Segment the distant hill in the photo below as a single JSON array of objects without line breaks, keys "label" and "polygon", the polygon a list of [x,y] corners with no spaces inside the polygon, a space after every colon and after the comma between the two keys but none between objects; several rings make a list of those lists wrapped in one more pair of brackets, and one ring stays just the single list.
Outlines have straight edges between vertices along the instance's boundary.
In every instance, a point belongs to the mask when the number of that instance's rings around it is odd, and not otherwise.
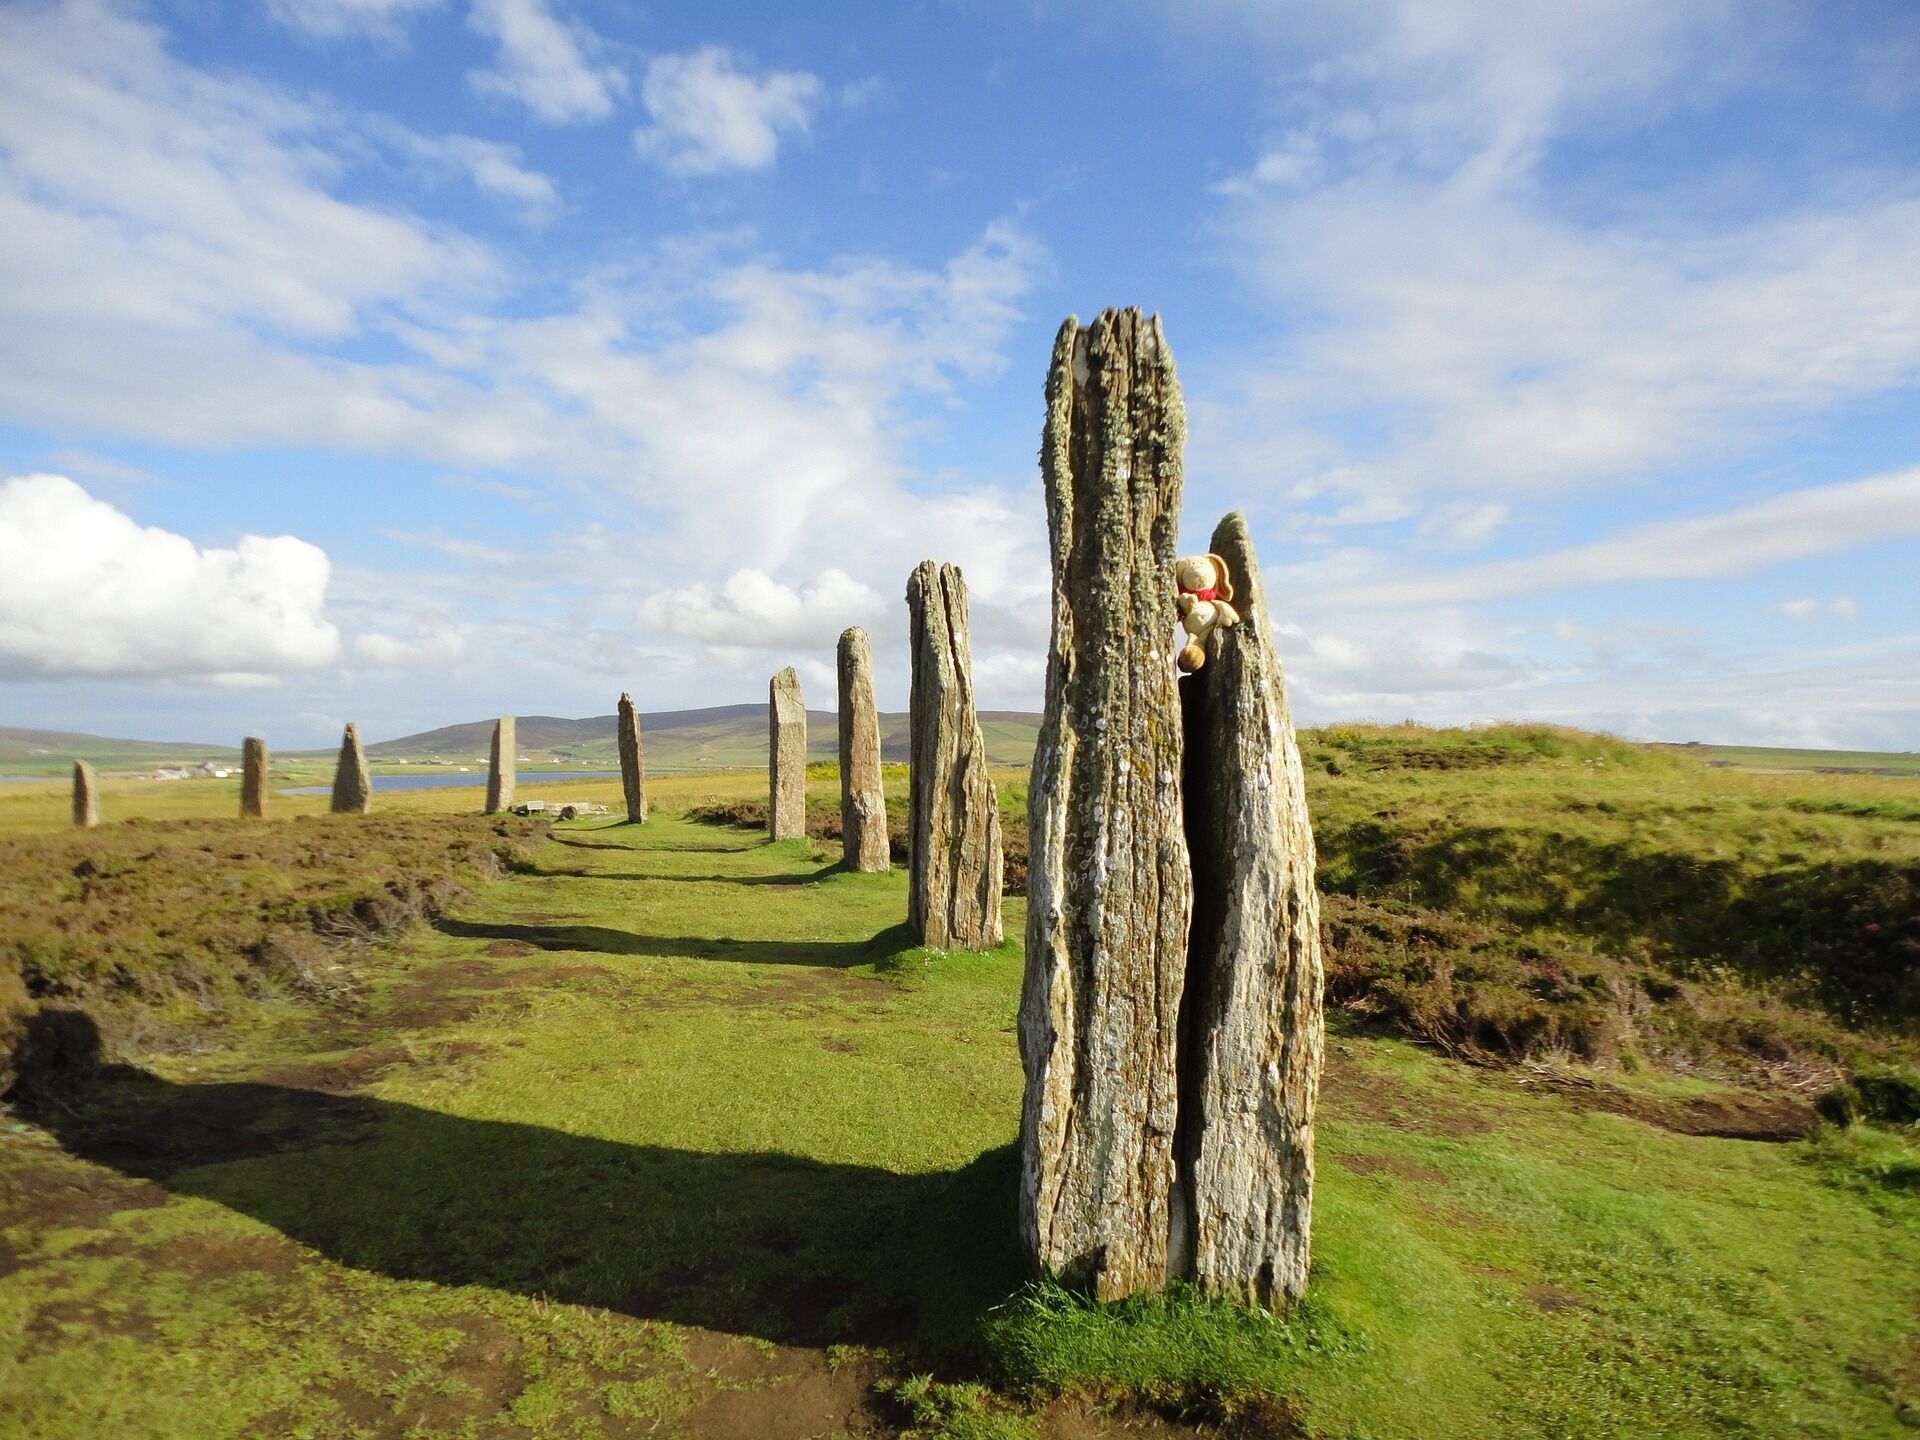
[{"label": "distant hill", "polygon": [[65,770],[76,759],[84,759],[99,767],[138,768],[160,762],[197,762],[201,760],[234,760],[239,754],[237,747],[191,742],[157,742],[97,736],[85,733],[0,726],[0,771],[18,774],[56,773]]},{"label": "distant hill", "polygon": [[[751,703],[689,710],[642,713],[641,724],[649,769],[662,771],[757,766],[766,763],[767,713],[765,705]],[[614,715],[572,719],[550,716],[519,716],[516,725],[518,752],[531,763],[550,762],[579,764],[584,768],[617,768]],[[370,758],[485,760],[490,743],[494,719],[452,725],[367,746]],[[1030,712],[982,711],[980,716],[990,759],[996,764],[1025,766],[1031,762],[1041,716]],[[834,712],[808,711],[809,753],[815,759],[833,759],[837,751],[837,718]],[[907,714],[898,712],[880,715],[883,758],[904,763],[908,754]]]}]

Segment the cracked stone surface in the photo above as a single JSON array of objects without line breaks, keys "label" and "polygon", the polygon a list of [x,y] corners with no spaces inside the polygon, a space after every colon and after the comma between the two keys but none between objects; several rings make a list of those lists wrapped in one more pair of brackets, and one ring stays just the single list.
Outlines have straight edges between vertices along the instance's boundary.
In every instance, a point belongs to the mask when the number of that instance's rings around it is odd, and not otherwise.
[{"label": "cracked stone surface", "polygon": [[363,747],[355,724],[349,722],[344,729],[331,795],[330,808],[332,813],[366,813],[370,810],[372,787]]},{"label": "cracked stone surface", "polygon": [[619,700],[616,730],[627,819],[630,823],[641,824],[647,820],[644,756],[641,728],[638,713],[630,694],[623,692]]},{"label": "cracked stone surface", "polygon": [[517,728],[515,716],[501,716],[494,727],[490,750],[485,813],[494,814],[512,808],[517,778]]},{"label": "cracked stone surface", "polygon": [[269,752],[264,740],[256,737],[247,737],[243,743],[243,768],[240,803],[240,815],[244,818],[259,818],[265,816],[269,775]]},{"label": "cracked stone surface", "polygon": [[844,866],[853,871],[876,873],[889,871],[891,864],[881,766],[881,750],[869,639],[863,628],[851,627],[840,635],[837,652],[839,760],[841,784],[841,811]]},{"label": "cracked stone surface", "polygon": [[769,695],[769,834],[773,841],[805,836],[805,774],[807,754],[806,715],[799,679],[791,665],[771,677]]},{"label": "cracked stone surface", "polygon": [[1227,561],[1243,623],[1209,635],[1207,665],[1180,681],[1185,727],[1187,778],[1184,795],[1195,892],[1181,1038],[1181,1115],[1172,1268],[1207,1293],[1270,1307],[1303,1293],[1308,1273],[1313,1175],[1313,1117],[1324,1046],[1323,983],[1315,852],[1300,758],[1256,559],[1245,519],[1234,512],[1215,529],[1209,549]]},{"label": "cracked stone surface", "polygon": [[1171,640],[1176,593],[1172,572],[1182,480],[1183,408],[1173,363],[1157,318],[1109,309],[1083,330],[1071,317],[1058,333],[1046,384],[1047,413],[1041,454],[1052,562],[1052,623],[1044,714],[1029,790],[1030,851],[1025,973],[1018,1034],[1026,1081],[1021,1132],[1020,1226],[1038,1268],[1112,1299],[1168,1280],[1169,1206],[1175,1179],[1177,1009],[1185,976],[1192,881],[1181,807],[1182,738]]},{"label": "cracked stone surface", "polygon": [[909,922],[928,947],[988,949],[1001,942],[1002,846],[997,798],[975,705],[971,666],[966,585],[958,567],[924,560],[911,574],[907,587],[912,665],[910,711]]}]

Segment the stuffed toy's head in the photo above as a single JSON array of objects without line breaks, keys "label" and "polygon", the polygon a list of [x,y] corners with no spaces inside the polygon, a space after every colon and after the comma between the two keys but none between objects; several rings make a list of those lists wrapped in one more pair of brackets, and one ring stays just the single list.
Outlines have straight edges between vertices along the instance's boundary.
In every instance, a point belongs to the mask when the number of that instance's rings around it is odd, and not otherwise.
[{"label": "stuffed toy's head", "polygon": [[1206,640],[1213,630],[1237,625],[1240,618],[1230,602],[1234,594],[1226,563],[1217,553],[1177,559],[1174,572],[1178,589],[1176,610],[1181,626],[1190,638],[1177,655],[1179,670],[1190,673],[1199,669],[1206,663]]},{"label": "stuffed toy's head", "polygon": [[1233,591],[1226,562],[1216,554],[1180,558],[1175,565],[1175,576],[1177,587],[1182,594],[1191,594],[1202,600],[1233,600]]}]

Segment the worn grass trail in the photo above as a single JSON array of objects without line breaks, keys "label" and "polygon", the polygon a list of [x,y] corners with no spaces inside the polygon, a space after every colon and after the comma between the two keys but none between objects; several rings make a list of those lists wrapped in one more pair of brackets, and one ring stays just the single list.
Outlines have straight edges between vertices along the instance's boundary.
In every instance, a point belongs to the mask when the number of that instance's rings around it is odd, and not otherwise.
[{"label": "worn grass trail", "polygon": [[[928,1368],[944,1383],[919,1393],[926,1432],[970,1436],[1234,1433],[1359,1435],[1893,1435],[1920,1395],[1920,1209],[1910,1194],[1832,1182],[1810,1147],[1678,1135],[1399,1045],[1337,1039],[1325,1101],[1313,1292],[1285,1324],[1179,1298],[1111,1310],[1023,1287],[1013,1224],[1018,940],[989,955],[930,955],[907,943],[902,877],[842,874],[819,847],[661,816],[642,829],[599,822],[562,825],[523,870],[486,886],[433,929],[362,957],[366,1001],[347,1015],[270,1009],[226,1051],[112,1067],[93,1101],[0,1127],[0,1433],[25,1437],[894,1435],[907,1418],[873,1384]],[[952,1384],[973,1376],[1040,1400],[1020,1406]]]}]

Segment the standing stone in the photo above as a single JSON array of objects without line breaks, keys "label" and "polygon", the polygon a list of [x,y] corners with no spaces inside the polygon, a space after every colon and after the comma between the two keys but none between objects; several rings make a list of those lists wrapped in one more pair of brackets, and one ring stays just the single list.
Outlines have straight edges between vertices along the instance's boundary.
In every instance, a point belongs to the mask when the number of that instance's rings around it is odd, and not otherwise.
[{"label": "standing stone", "polygon": [[1235,512],[1214,529],[1209,550],[1226,561],[1242,623],[1209,635],[1207,664],[1180,681],[1186,745],[1186,831],[1195,879],[1188,970],[1181,1019],[1181,1105],[1174,1266],[1208,1293],[1269,1307],[1303,1293],[1308,1271],[1313,1167],[1313,1116],[1324,1045],[1323,984],[1314,848],[1300,759],[1257,564],[1244,517]]},{"label": "standing stone", "polygon": [[332,790],[330,809],[332,813],[367,813],[370,808],[372,787],[365,756],[356,726],[349,722],[345,727]]},{"label": "standing stone", "polygon": [[973,693],[966,588],[959,567],[924,560],[911,574],[907,589],[912,664],[910,706],[909,920],[926,946],[937,948],[989,949],[1001,942],[1002,848],[998,805]]},{"label": "standing stone", "polygon": [[517,752],[516,717],[508,715],[499,718],[493,730],[489,761],[485,814],[497,814],[512,807],[517,777]]},{"label": "standing stone", "polygon": [[838,715],[843,863],[846,869],[862,872],[886,872],[891,869],[887,820],[881,774],[880,745],[869,641],[864,629],[853,627],[843,632],[838,643]]},{"label": "standing stone", "polygon": [[1172,572],[1182,479],[1183,405],[1159,319],[1110,309],[1083,331],[1071,316],[1058,333],[1046,387],[1047,413],[1041,456],[1052,558],[1052,625],[1044,714],[1029,790],[1030,850],[1025,974],[1018,1030],[1026,1083],[1021,1132],[1020,1228],[1039,1268],[1112,1299],[1166,1282],[1177,1111],[1177,1015],[1184,977],[1193,891],[1181,807],[1182,742],[1172,646],[1176,593]]},{"label": "standing stone", "polygon": [[774,841],[805,836],[805,774],[807,759],[806,713],[797,673],[789,666],[773,676],[770,682],[769,717],[769,836]]},{"label": "standing stone", "polygon": [[91,828],[97,825],[100,819],[98,784],[93,767],[85,760],[75,760],[72,783],[72,820],[76,827]]},{"label": "standing stone", "polygon": [[244,818],[259,818],[265,815],[268,778],[268,751],[264,740],[249,736],[243,743],[243,770],[240,800],[240,815]]},{"label": "standing stone", "polygon": [[647,821],[647,804],[645,788],[644,756],[639,716],[630,694],[623,692],[619,700],[617,723],[617,739],[628,822],[641,825]]}]

